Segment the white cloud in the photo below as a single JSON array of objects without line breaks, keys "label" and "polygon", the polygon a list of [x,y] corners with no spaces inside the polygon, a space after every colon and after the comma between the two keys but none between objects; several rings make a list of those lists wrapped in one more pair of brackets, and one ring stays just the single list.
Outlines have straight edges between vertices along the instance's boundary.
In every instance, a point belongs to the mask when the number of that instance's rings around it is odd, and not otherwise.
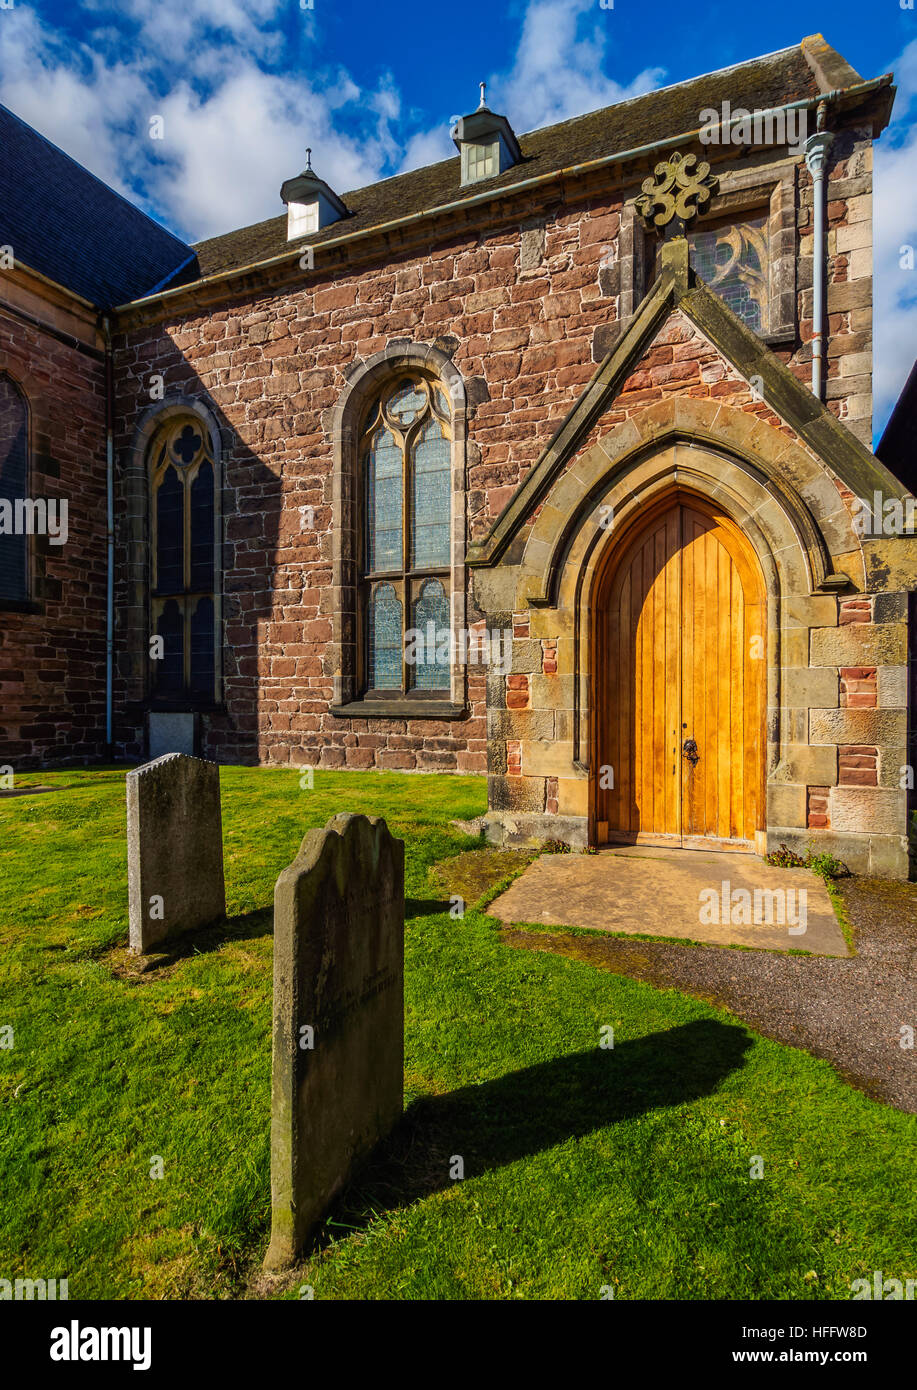
[{"label": "white cloud", "polygon": [[514,67],[507,75],[495,75],[488,86],[488,104],[507,115],[518,132],[562,121],[641,94],[659,86],[665,70],[657,67],[645,68],[625,84],[605,74],[609,59],[608,25],[613,22],[613,10],[601,10],[593,0],[533,0],[526,12]]},{"label": "white cloud", "polygon": [[[5,104],[92,171],[190,239],[200,239],[281,213],[279,183],[303,167],[305,146],[312,145],[315,169],[342,193],[370,182],[397,168],[412,168],[453,155],[447,118],[406,138],[401,95],[391,73],[383,73],[372,89],[361,89],[345,68],[290,72],[283,24],[289,21],[292,0],[125,0],[115,9],[109,0],[82,0],[81,8],[93,25],[86,43],[75,43],[24,5],[5,12],[0,30],[0,76]],[[525,12],[514,67],[492,79],[488,98],[521,130],[563,119],[649,89],[658,81],[658,70],[644,70],[626,86],[605,75],[607,15],[588,0],[532,0]],[[313,11],[293,9],[308,45]],[[163,117],[164,139],[150,139],[150,119]]]},{"label": "white cloud", "polygon": [[[136,47],[148,57],[161,54],[176,63],[185,54],[194,67],[225,55],[227,41],[264,61],[275,61],[281,56],[284,48],[283,35],[276,27],[278,19],[291,8],[291,0],[135,0],[81,0],[80,8],[90,14],[98,13],[103,24],[115,13],[135,23],[138,29]],[[96,39],[102,32],[101,28],[93,34]],[[122,32],[116,42],[124,43]]]},{"label": "white cloud", "polygon": [[383,160],[382,141],[355,141],[337,134],[332,123],[334,108],[323,96],[298,79],[265,75],[250,64],[225,81],[212,96],[202,101],[185,84],[173,90],[160,106],[165,126],[164,154],[174,162],[180,176],[173,181],[165,169],[157,183],[158,197],[165,198],[172,182],[171,206],[180,224],[194,227],[198,238],[214,235],[284,211],[278,194],[281,182],[304,168],[306,144],[312,146],[315,171],[341,192],[377,179]]},{"label": "white cloud", "polygon": [[135,83],[122,67],[106,70],[102,83],[98,66],[86,50],[76,49],[42,24],[33,10],[18,6],[4,13],[0,29],[0,71],[4,104],[82,164],[121,192],[129,192],[124,163],[117,148],[116,129],[135,99]]},{"label": "white cloud", "polygon": [[[281,213],[279,183],[303,168],[305,147],[311,144],[316,171],[342,193],[398,169],[411,169],[453,156],[447,111],[435,125],[404,136],[417,123],[414,113],[405,114],[396,81],[385,72],[372,89],[361,89],[344,67],[291,71],[285,25],[294,11],[308,50],[315,13],[288,0],[81,0],[81,8],[95,23],[87,43],[76,43],[23,4],[3,11],[0,26],[0,80],[5,104],[105,181],[192,240],[214,235]],[[628,80],[607,74],[613,63],[610,39],[612,15],[589,0],[528,0],[512,67],[490,76],[487,101],[521,132],[573,117],[654,89],[665,73],[647,67]],[[917,271],[902,268],[902,248],[917,247],[917,128],[907,122],[917,102],[917,39],[893,63],[898,89],[894,122],[877,146],[874,201],[875,257],[875,420],[880,432],[917,354]],[[165,139],[149,139],[149,120],[156,113],[165,119]]]},{"label": "white cloud", "polygon": [[431,129],[417,133],[408,140],[401,163],[399,172],[420,168],[456,156],[457,150],[450,136],[448,123],[444,122]]},{"label": "white cloud", "polygon": [[[595,0],[531,0],[525,12],[513,66],[508,71],[493,73],[487,83],[487,106],[506,116],[518,134],[562,121],[640,95],[657,87],[665,73],[663,68],[645,68],[626,83],[606,74],[609,58],[608,24],[613,21],[613,11],[600,9]],[[439,125],[417,134],[408,143],[400,169],[407,170],[456,154],[449,133],[448,119],[444,116]],[[461,112],[453,111],[450,115],[467,114],[478,102],[470,100]]]},{"label": "white cloud", "polygon": [[[129,10],[139,15],[144,43],[130,43],[106,26],[93,32],[93,47],[76,45],[42,22],[34,11],[18,6],[4,13],[0,30],[0,76],[4,104],[91,171],[188,238],[197,240],[283,213],[279,185],[304,167],[306,145],[312,145],[314,167],[332,186],[343,192],[376,180],[400,153],[393,126],[400,111],[400,96],[389,73],[371,90],[362,90],[344,69],[313,73],[309,78],[265,69],[249,50],[265,55],[271,48],[271,35],[262,35],[259,22],[267,23],[278,7],[274,0],[246,0],[246,6],[215,0],[185,0],[182,5],[150,6],[131,0]],[[164,119],[164,139],[150,139],[150,119],[157,114]],[[179,53],[192,53],[194,61],[175,62]],[[218,19],[222,34],[206,40]],[[98,6],[100,21],[107,26],[108,11]]]},{"label": "white cloud", "polygon": [[874,190],[874,408],[875,434],[878,439],[917,355],[917,269],[902,268],[908,261],[903,249],[912,248],[912,262],[917,255],[917,127],[907,125],[904,120],[917,97],[917,39],[908,45],[893,65],[898,88],[893,123],[876,146]]}]

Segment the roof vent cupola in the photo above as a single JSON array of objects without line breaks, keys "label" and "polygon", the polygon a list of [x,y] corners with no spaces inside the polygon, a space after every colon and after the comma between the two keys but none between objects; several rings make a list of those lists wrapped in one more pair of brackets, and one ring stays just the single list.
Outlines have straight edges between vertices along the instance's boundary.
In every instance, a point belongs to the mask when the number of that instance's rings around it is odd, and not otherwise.
[{"label": "roof vent cupola", "polygon": [[306,150],[307,158],[306,169],[298,175],[285,181],[280,189],[280,195],[288,210],[287,240],[291,240],[314,233],[348,214],[348,210],[344,203],[327,183],[316,175],[311,166],[311,147]]},{"label": "roof vent cupola", "polygon": [[515,135],[507,119],[487,108],[485,97],[485,82],[480,82],[480,105],[472,114],[459,118],[451,132],[453,140],[461,155],[461,186],[465,186],[495,177],[522,160],[522,153]]}]

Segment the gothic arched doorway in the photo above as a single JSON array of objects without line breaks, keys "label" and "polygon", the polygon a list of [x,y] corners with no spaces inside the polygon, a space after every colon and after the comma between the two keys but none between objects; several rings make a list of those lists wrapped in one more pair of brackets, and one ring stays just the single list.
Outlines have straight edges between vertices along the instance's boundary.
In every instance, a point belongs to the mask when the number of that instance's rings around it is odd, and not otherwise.
[{"label": "gothic arched doorway", "polygon": [[619,538],[598,578],[593,609],[593,687],[591,837],[593,843],[653,843],[694,848],[755,850],[756,833],[764,829],[764,762],[767,649],[765,588],[758,560],[747,538],[716,503],[684,489],[668,493]]}]

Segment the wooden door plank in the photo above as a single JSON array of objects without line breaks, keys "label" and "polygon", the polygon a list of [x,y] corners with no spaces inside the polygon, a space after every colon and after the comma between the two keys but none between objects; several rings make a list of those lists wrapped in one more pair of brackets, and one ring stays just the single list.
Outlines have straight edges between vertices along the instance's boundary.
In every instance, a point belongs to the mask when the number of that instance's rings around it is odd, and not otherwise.
[{"label": "wooden door plank", "polygon": [[631,615],[632,575],[629,568],[623,572],[618,602],[616,606],[617,628],[617,643],[614,656],[619,674],[620,708],[609,712],[616,728],[615,749],[617,764],[611,763],[615,789],[610,792],[609,829],[630,830],[633,778],[633,744],[631,733],[635,695],[634,688],[634,646]]},{"label": "wooden door plank", "polygon": [[[749,643],[764,627],[763,582],[748,543],[728,519],[683,494],[655,512],[645,529],[630,541],[604,591],[599,686],[612,697],[596,718],[596,764],[612,767],[614,786],[595,793],[595,822],[610,843],[660,836],[667,843],[722,845],[748,851],[760,826],[763,767],[763,660],[752,660]],[[685,738],[697,741],[700,759],[695,772],[680,751]]]},{"label": "wooden door plank", "polygon": [[678,733],[681,721],[682,646],[684,638],[682,628],[682,509],[680,505],[671,510],[666,521],[667,579],[666,602],[666,682],[663,756],[667,807],[665,830],[670,835],[681,836],[680,795],[680,761]]},{"label": "wooden door plank", "polygon": [[679,515],[681,587],[681,637],[679,658],[681,694],[680,716],[676,728],[675,742],[680,810],[679,824],[682,836],[692,828],[693,810],[689,797],[691,785],[688,779],[686,763],[682,750],[686,739],[693,736],[691,732],[696,722],[696,657],[698,588],[697,583],[693,520],[687,508],[681,507]]},{"label": "wooden door plank", "polygon": [[732,706],[733,693],[731,684],[733,640],[730,628],[732,561],[715,531],[711,531],[710,539],[716,558],[718,594],[717,605],[718,684],[716,695],[716,747],[717,773],[715,779],[717,837],[725,840],[730,838],[729,809],[730,801],[733,751]]},{"label": "wooden door plank", "polygon": [[716,781],[718,767],[717,752],[717,732],[718,692],[720,680],[717,601],[718,593],[717,552],[708,527],[704,527],[701,543],[703,548],[706,615],[704,638],[706,656],[704,694],[703,741],[701,748],[703,779],[703,809],[698,831],[702,834],[716,835],[717,822]]},{"label": "wooden door plank", "polygon": [[653,539],[652,534],[645,542],[641,550],[641,608],[640,612],[641,654],[640,682],[641,702],[636,725],[636,745],[639,762],[636,830],[647,830],[650,826],[652,791],[652,747],[646,733],[652,729],[652,707],[654,640],[652,626],[652,569]]},{"label": "wooden door plank", "polygon": [[652,799],[649,828],[655,831],[665,831],[666,790],[663,752],[665,745],[665,685],[666,639],[666,530],[664,522],[657,527],[653,539],[652,573],[652,605],[653,641],[651,751],[650,755]]},{"label": "wooden door plank", "polygon": [[745,811],[745,761],[746,753],[745,704],[745,674],[748,663],[745,630],[745,596],[738,569],[733,564],[731,576],[731,616],[730,627],[732,640],[731,711],[731,779],[729,819],[730,838],[746,838]]}]

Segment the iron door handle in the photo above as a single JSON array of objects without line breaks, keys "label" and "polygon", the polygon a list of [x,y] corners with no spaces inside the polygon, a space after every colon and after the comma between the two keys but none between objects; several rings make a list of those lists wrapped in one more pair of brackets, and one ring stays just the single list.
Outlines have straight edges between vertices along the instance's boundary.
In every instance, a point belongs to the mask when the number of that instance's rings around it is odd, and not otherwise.
[{"label": "iron door handle", "polygon": [[696,741],[690,738],[683,743],[683,754],[690,762],[694,766],[698,763],[699,757]]}]

